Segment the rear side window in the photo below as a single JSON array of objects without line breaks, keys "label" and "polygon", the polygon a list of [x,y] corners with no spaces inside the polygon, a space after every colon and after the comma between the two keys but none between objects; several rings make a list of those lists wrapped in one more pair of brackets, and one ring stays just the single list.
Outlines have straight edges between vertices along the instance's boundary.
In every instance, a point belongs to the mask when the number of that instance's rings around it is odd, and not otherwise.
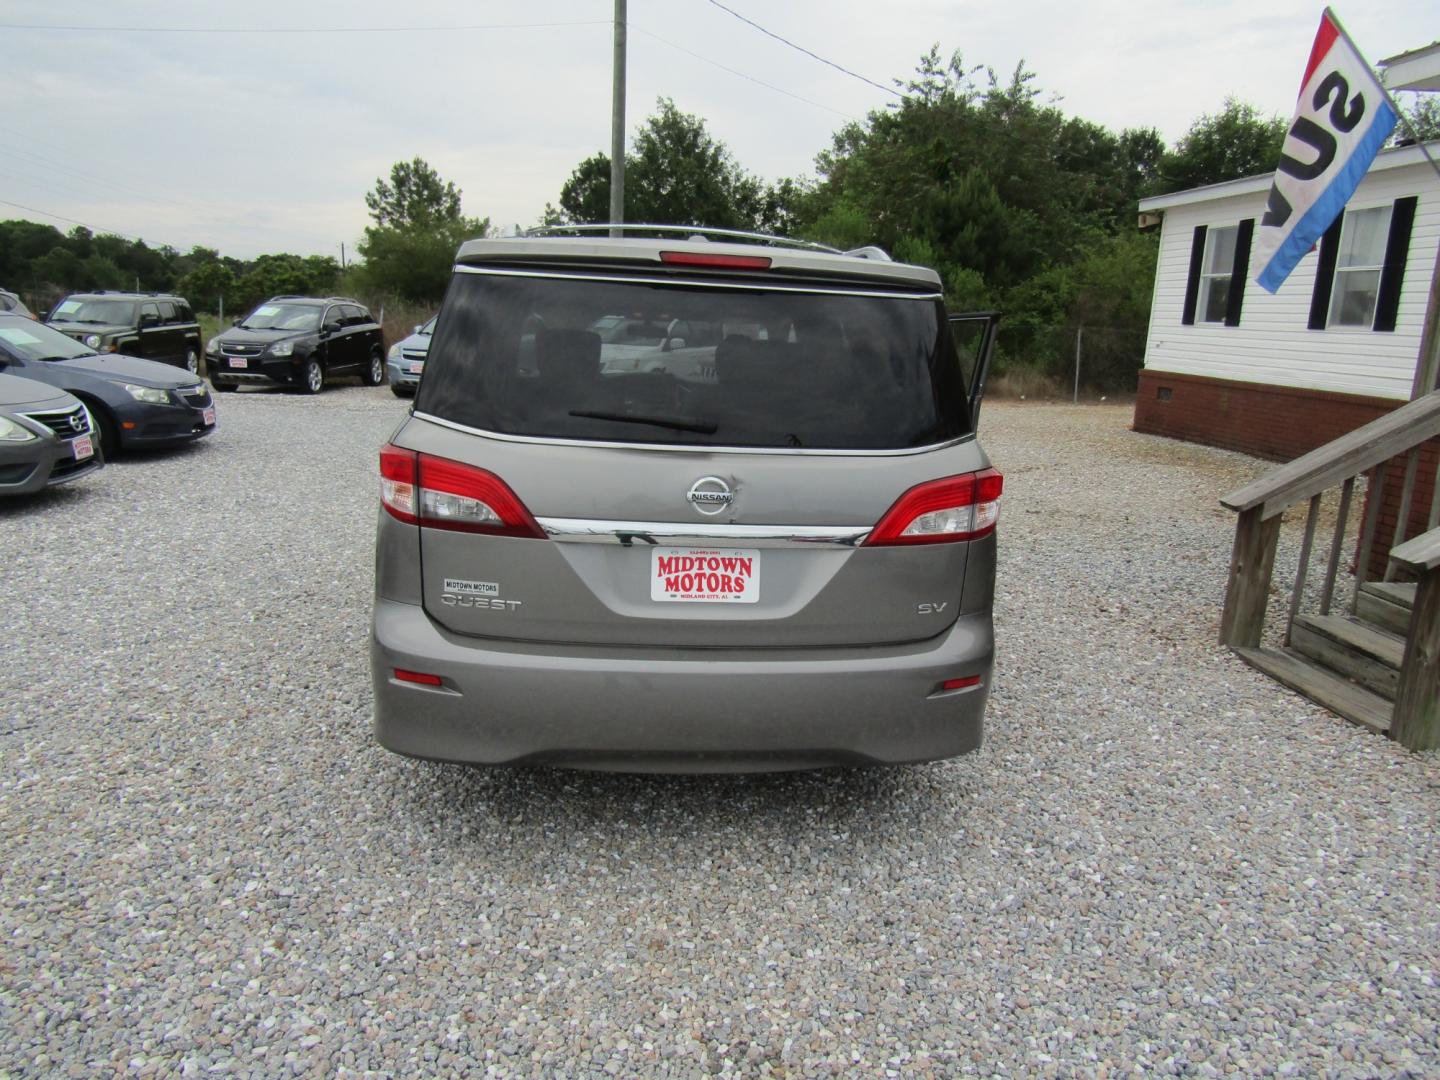
[{"label": "rear side window", "polygon": [[895,293],[788,290],[698,282],[671,283],[460,272],[454,276],[433,339],[416,410],[468,426],[509,435],[618,442],[782,448],[899,449],[931,445],[971,433],[963,380],[938,298]]}]

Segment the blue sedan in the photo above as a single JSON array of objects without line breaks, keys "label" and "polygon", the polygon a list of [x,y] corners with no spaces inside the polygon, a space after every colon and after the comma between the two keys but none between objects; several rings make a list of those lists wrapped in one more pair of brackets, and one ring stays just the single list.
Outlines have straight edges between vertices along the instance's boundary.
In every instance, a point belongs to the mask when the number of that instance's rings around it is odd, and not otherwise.
[{"label": "blue sedan", "polygon": [[0,314],[0,370],[65,390],[83,402],[93,415],[103,451],[107,457],[122,449],[170,445],[199,439],[215,430],[216,411],[207,386],[190,373],[165,364],[112,353],[100,354],[58,331],[16,315]]}]

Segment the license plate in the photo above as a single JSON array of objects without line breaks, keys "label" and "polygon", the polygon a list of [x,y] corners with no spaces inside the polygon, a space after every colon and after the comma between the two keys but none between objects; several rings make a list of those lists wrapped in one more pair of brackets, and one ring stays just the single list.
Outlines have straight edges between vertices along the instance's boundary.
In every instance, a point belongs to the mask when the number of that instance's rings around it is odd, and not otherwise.
[{"label": "license plate", "polygon": [[753,549],[666,548],[650,548],[651,595],[652,601],[704,603],[754,603],[758,601],[761,551]]},{"label": "license plate", "polygon": [[214,406],[204,408],[202,415],[203,424],[206,426],[213,426],[216,422],[216,414]]},{"label": "license plate", "polygon": [[75,460],[83,460],[93,456],[94,452],[91,436],[85,435],[75,438],[71,443],[72,450]]},{"label": "license plate", "polygon": [[414,374],[422,374],[424,367],[424,361],[412,361],[409,366],[409,373]]},{"label": "license plate", "polygon": [[232,369],[244,369],[248,367],[248,359],[243,357],[230,357],[229,364]]}]

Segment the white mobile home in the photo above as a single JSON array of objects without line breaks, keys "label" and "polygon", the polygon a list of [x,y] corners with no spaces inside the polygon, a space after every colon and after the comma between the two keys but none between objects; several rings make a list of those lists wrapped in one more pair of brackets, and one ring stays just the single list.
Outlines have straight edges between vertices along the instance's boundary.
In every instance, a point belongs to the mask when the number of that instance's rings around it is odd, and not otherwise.
[{"label": "white mobile home", "polygon": [[[1363,424],[1435,386],[1437,373],[1421,361],[1426,322],[1440,302],[1432,300],[1440,241],[1440,179],[1419,145],[1382,151],[1333,226],[1273,296],[1256,285],[1252,235],[1265,210],[1273,176],[1268,174],[1142,200],[1141,225],[1161,222],[1161,242],[1144,366],[1137,391],[1135,430],[1187,439],[1278,459],[1290,459]],[[1440,159],[1440,141],[1426,147]]]}]

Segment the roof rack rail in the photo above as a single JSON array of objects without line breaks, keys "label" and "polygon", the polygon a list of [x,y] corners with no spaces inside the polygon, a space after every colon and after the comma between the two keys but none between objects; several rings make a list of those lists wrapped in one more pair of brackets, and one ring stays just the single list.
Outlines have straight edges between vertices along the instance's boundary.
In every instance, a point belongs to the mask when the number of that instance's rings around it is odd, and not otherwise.
[{"label": "roof rack rail", "polygon": [[635,223],[596,223],[540,226],[530,228],[521,233],[525,237],[537,237],[573,234],[652,233],[661,233],[687,239],[707,240],[711,238],[763,243],[778,246],[835,254],[846,254],[839,249],[814,242],[762,233],[718,228],[675,225]]}]

